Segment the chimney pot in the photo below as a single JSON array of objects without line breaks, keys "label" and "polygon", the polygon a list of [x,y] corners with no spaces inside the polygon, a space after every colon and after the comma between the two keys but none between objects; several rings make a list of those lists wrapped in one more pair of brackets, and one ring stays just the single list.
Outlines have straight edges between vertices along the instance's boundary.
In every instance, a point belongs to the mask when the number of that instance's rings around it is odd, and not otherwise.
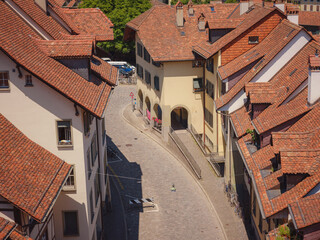
[{"label": "chimney pot", "polygon": [[183,27],[184,25],[183,9],[183,3],[182,5],[181,1],[178,1],[176,5],[176,22],[178,27]]}]

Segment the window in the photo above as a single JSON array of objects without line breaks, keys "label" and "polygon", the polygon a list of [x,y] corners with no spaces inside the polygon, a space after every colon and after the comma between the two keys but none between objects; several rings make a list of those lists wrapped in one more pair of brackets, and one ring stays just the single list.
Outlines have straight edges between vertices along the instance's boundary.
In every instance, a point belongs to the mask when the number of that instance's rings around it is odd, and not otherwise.
[{"label": "window", "polygon": [[[97,206],[98,202],[100,194],[100,187],[99,174],[97,173],[95,177],[94,183],[95,197],[95,202]],[[100,172],[99,170],[98,172]]]},{"label": "window", "polygon": [[75,172],[74,165],[71,167],[73,167],[70,173],[68,178],[67,179],[65,184],[63,188],[63,190],[68,191],[76,190],[75,181]]},{"label": "window", "polygon": [[63,230],[64,236],[77,236],[79,235],[78,220],[78,212],[76,211],[64,211],[63,214]]},{"label": "window", "polygon": [[90,131],[90,125],[92,121],[91,122],[91,117],[90,113],[89,113],[85,111],[83,114],[84,128],[84,133],[87,137],[89,135]]},{"label": "window", "polygon": [[198,68],[203,67],[204,63],[204,61],[199,60],[195,60],[193,61],[192,62],[192,67],[194,68]]},{"label": "window", "polygon": [[214,86],[210,81],[206,80],[206,92],[213,100],[214,98]]},{"label": "window", "polygon": [[255,44],[259,43],[259,37],[257,36],[250,36],[249,39],[249,44]]},{"label": "window", "polygon": [[91,223],[93,222],[94,216],[94,211],[93,198],[93,194],[91,189],[90,194],[90,200],[89,198],[90,204],[90,209]]},{"label": "window", "polygon": [[205,121],[209,124],[212,129],[213,126],[213,115],[206,107],[205,110]]},{"label": "window", "polygon": [[0,89],[8,89],[9,87],[9,72],[0,72]]},{"label": "window", "polygon": [[142,80],[143,78],[143,68],[138,64],[136,66],[137,70],[137,74]]},{"label": "window", "polygon": [[88,179],[90,179],[91,175],[91,150],[90,152],[91,148],[89,147],[87,151],[87,167],[88,175]]},{"label": "window", "polygon": [[148,85],[151,85],[151,75],[146,69],[145,71],[145,80]]},{"label": "window", "polygon": [[214,60],[215,59],[211,58],[207,60],[206,63],[206,67],[208,71],[213,73],[214,71]]},{"label": "window", "polygon": [[149,64],[150,62],[150,58],[151,60],[150,55],[146,49],[145,47],[144,50],[144,60],[148,62]]},{"label": "window", "polygon": [[96,132],[95,132],[92,139],[91,144],[91,159],[92,165],[93,167],[98,153],[97,139],[97,135]]},{"label": "window", "polygon": [[26,75],[25,78],[25,86],[33,86],[32,80],[32,76],[30,75]]},{"label": "window", "polygon": [[72,145],[71,134],[71,121],[66,121],[67,120],[63,121],[57,121],[58,137],[58,145],[61,146],[68,146]]},{"label": "window", "polygon": [[259,212],[259,225],[258,225],[260,233],[262,233],[262,226],[263,228],[262,222],[262,218],[260,210]]},{"label": "window", "polygon": [[152,64],[157,67],[160,67],[161,63],[160,62],[156,62],[152,60]]},{"label": "window", "polygon": [[137,52],[138,56],[142,57],[142,45],[139,43],[137,43]]},{"label": "window", "polygon": [[313,5],[310,5],[310,11],[313,11]]},{"label": "window", "polygon": [[154,76],[154,89],[159,91],[160,90],[159,85],[159,77],[158,76]]},{"label": "window", "polygon": [[308,10],[307,9],[306,5],[304,5],[304,11]]},{"label": "window", "polygon": [[193,84],[194,92],[202,91],[203,89],[202,78],[194,78],[193,80]]}]

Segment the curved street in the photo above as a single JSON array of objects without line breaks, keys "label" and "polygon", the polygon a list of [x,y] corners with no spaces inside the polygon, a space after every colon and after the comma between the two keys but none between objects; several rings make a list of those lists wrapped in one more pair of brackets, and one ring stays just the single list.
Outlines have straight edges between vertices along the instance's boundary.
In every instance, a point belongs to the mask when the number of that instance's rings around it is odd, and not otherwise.
[{"label": "curved street", "polygon": [[[128,231],[127,232],[129,240],[145,240],[158,239],[167,240],[178,239],[199,240],[224,239],[218,218],[212,209],[210,203],[198,184],[182,164],[174,157],[154,141],[131,125],[123,118],[122,114],[125,107],[132,101],[129,95],[132,91],[136,96],[135,86],[121,85],[116,87],[113,94],[110,99],[106,115],[106,126],[108,138],[108,147],[114,154],[108,157],[109,161],[109,174],[120,192],[121,198],[124,206]],[[143,208],[136,207],[129,204],[129,200],[141,198],[153,198],[155,206],[145,204]],[[177,191],[171,189],[173,184]],[[110,239],[114,239],[111,235]]]}]

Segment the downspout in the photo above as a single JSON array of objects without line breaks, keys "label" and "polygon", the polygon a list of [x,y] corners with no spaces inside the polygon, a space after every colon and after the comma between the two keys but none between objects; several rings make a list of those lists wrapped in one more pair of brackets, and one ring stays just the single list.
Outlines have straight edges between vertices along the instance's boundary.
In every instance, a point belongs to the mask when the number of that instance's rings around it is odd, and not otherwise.
[{"label": "downspout", "polygon": [[[219,126],[218,121],[218,114],[216,114],[216,131],[217,143],[216,141],[217,145],[217,154],[219,151],[219,135],[218,131],[219,127],[218,124]],[[216,78],[216,100],[219,96],[218,95],[219,91],[219,87],[218,76]]]},{"label": "downspout", "polygon": [[[98,118],[96,118],[96,124],[97,134],[99,134],[97,137],[98,153],[98,168],[101,172],[101,165],[100,167],[101,163],[100,146],[99,135],[100,135],[99,132],[98,122]],[[98,176],[99,178],[99,183],[100,199],[100,204],[101,220],[101,225],[102,235],[103,233],[103,225],[104,227],[103,219],[103,215],[102,198],[101,184],[100,177],[102,176]],[[100,174],[100,172],[96,173],[99,174]]]},{"label": "downspout", "polygon": [[207,61],[203,60],[204,61],[203,68],[203,88],[204,86],[203,90],[204,88],[203,93],[203,138],[204,146],[203,146],[205,150],[205,97],[206,89],[205,80],[206,82],[205,78],[206,80],[205,73],[205,68],[206,62]]}]

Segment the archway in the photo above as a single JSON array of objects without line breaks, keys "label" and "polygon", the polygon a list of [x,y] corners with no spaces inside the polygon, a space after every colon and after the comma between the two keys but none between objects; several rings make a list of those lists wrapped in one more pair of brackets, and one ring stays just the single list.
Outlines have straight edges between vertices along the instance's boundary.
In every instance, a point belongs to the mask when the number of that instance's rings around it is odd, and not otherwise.
[{"label": "archway", "polygon": [[153,108],[154,114],[155,112],[155,117],[153,118],[154,120],[154,127],[161,131],[162,121],[162,110],[160,106],[158,105],[160,104],[155,104]]},{"label": "archway", "polygon": [[141,113],[143,110],[143,95],[141,90],[138,91],[139,106]]},{"label": "archway", "polygon": [[173,129],[174,130],[184,129],[188,128],[188,112],[185,108],[181,107],[177,107],[171,111],[171,126]]},{"label": "archway", "polygon": [[149,121],[151,120],[151,105],[149,97],[147,97],[145,98],[146,110],[146,115]]}]

